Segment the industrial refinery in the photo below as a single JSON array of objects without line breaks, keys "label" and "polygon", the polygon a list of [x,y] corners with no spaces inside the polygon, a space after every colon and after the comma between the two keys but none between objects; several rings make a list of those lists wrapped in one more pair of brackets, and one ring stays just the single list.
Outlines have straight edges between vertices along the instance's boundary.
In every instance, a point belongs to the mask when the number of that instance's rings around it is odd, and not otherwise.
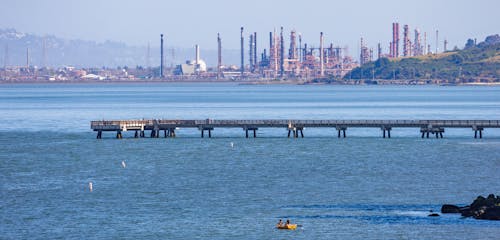
[{"label": "industrial refinery", "polygon": [[[323,32],[319,33],[317,43],[306,43],[302,41],[302,35],[295,30],[286,32],[282,26],[279,31],[275,30],[269,32],[269,42],[263,44],[262,51],[259,53],[257,32],[249,32],[246,37],[244,27],[240,28],[240,66],[223,65],[224,60],[222,54],[222,39],[220,34],[217,34],[217,41],[218,53],[217,66],[210,71],[210,68],[204,67],[197,67],[200,58],[198,47],[196,50],[196,55],[194,63],[189,61],[176,67],[172,74],[177,78],[181,75],[188,78],[215,78],[219,80],[226,79],[306,79],[321,78],[327,76],[341,78],[355,67],[359,66],[358,62],[348,55],[348,51],[347,47],[335,46],[333,43],[325,44]],[[169,76],[161,75],[165,78]]]},{"label": "industrial refinery", "polygon": [[[264,34],[248,31],[243,26],[239,30],[239,38],[240,44],[238,65],[234,65],[234,57],[231,64],[225,62],[223,53],[224,37],[221,33],[214,34],[214,46],[204,46],[208,49],[214,49],[217,45],[217,60],[215,66],[214,55],[210,56],[209,61],[200,54],[201,45],[194,44],[190,59],[184,59],[182,64],[173,63],[173,48],[167,48],[166,36],[162,33],[160,37],[159,60],[155,61],[151,56],[149,42],[147,49],[146,66],[114,68],[105,67],[99,68],[84,68],[80,69],[69,66],[57,69],[52,69],[44,65],[40,67],[33,66],[30,61],[30,49],[26,48],[26,66],[7,66],[8,50],[6,46],[4,65],[1,76],[4,81],[65,81],[69,80],[116,81],[133,81],[137,80],[164,81],[250,81],[254,82],[283,81],[297,81],[302,82],[320,79],[341,79],[350,74],[353,69],[381,58],[401,58],[425,55],[439,52],[439,32],[435,31],[435,51],[431,50],[427,33],[423,33],[417,28],[413,30],[407,25],[403,25],[402,32],[398,22],[393,22],[392,27],[392,37],[387,39],[387,45],[383,43],[369,43],[365,38],[361,37],[357,49],[353,50],[360,54],[356,57],[350,56],[348,47],[325,41],[325,32],[318,32],[317,36],[308,36],[308,39],[317,39],[312,42],[305,42],[301,33],[294,29],[276,28]],[[43,44],[43,58],[46,62],[45,46]],[[445,39],[443,51],[447,51],[447,43]],[[374,55],[374,48],[368,46],[376,46],[377,56]],[[207,62],[212,62],[212,66],[208,66]],[[165,60],[170,60],[168,67]],[[259,42],[258,39],[267,39]],[[234,40],[235,36],[229,36]]]},{"label": "industrial refinery", "polygon": [[[439,32],[436,30],[436,48],[434,52],[431,51],[431,45],[427,43],[427,33],[422,37],[421,32],[418,28],[414,29],[414,39],[412,43],[411,32],[409,25],[403,25],[403,41],[401,47],[400,40],[400,25],[396,21],[392,26],[392,40],[388,45],[388,51],[384,52],[381,42],[377,44],[377,56],[375,60],[373,48],[369,48],[364,38],[360,38],[359,53],[359,59],[355,59],[349,55],[347,47],[341,47],[332,43],[325,43],[324,33],[320,32],[317,37],[318,41],[310,43],[302,42],[302,35],[295,30],[285,31],[283,27],[278,30],[274,30],[268,33],[269,38],[267,43],[258,43],[258,32],[246,33],[243,26],[240,30],[240,66],[223,65],[224,60],[222,54],[222,42],[221,35],[217,34],[218,57],[216,68],[199,67],[200,58],[197,44],[195,61],[188,61],[184,64],[178,65],[172,73],[174,78],[182,77],[190,79],[214,78],[218,80],[229,79],[236,79],[243,80],[254,79],[267,80],[271,79],[294,80],[308,80],[322,78],[341,79],[353,69],[380,58],[394,58],[420,56],[439,52]],[[263,44],[262,51],[259,52],[258,44]],[[446,51],[447,40],[444,40],[444,51]],[[402,46],[402,53],[399,52]]]}]

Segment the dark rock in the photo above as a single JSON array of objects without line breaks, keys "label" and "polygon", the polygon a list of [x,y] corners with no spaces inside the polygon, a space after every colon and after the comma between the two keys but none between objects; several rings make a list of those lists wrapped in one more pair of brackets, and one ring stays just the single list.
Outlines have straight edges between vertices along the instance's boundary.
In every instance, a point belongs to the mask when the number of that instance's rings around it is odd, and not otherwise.
[{"label": "dark rock", "polygon": [[493,194],[489,194],[486,198],[482,196],[478,196],[469,206],[459,207],[454,205],[446,204],[442,206],[441,211],[443,213],[460,213],[464,217],[473,217],[476,219],[500,220],[500,196],[496,196]]},{"label": "dark rock", "polygon": [[478,196],[472,203],[470,206],[472,211],[478,210],[481,206],[485,206],[486,202],[486,198],[485,198],[482,196]]},{"label": "dark rock", "polygon": [[441,213],[461,213],[460,208],[460,207],[454,205],[446,204],[444,205],[443,205],[441,209]]},{"label": "dark rock", "polygon": [[471,217],[472,215],[471,207],[469,206],[464,206],[466,207],[461,207],[459,210],[462,216],[465,217]]},{"label": "dark rock", "polygon": [[474,216],[472,216],[476,219],[489,220],[500,220],[500,206],[494,206],[488,207],[484,206],[479,209],[479,210],[474,212]]},{"label": "dark rock", "polygon": [[459,208],[461,215],[465,217],[474,217],[475,219],[496,220],[500,220],[500,197],[493,194],[489,194],[487,198],[480,196],[477,197],[470,206]]},{"label": "dark rock", "polygon": [[436,213],[432,213],[427,216],[431,217],[439,217],[440,215]]}]

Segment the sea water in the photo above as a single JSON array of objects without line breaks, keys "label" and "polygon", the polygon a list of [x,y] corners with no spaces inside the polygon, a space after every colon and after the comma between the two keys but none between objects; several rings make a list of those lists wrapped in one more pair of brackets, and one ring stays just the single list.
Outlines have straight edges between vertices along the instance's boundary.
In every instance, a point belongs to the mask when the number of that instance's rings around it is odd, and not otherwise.
[{"label": "sea water", "polygon": [[[499,238],[500,222],[465,219],[457,215],[428,216],[430,211],[439,212],[441,204],[467,205],[479,195],[500,194],[500,129],[485,129],[483,139],[474,139],[472,129],[446,129],[443,139],[421,139],[419,129],[393,129],[391,139],[383,139],[380,129],[347,129],[347,138],[337,138],[335,129],[304,129],[305,138],[287,138],[287,129],[258,129],[256,138],[246,139],[243,129],[214,129],[212,138],[201,138],[197,129],[177,129],[177,138],[133,139],[133,132],[123,132],[124,139],[115,139],[115,133],[107,132],[98,140],[90,128],[90,120],[115,119],[420,119],[500,119],[500,87],[390,86],[305,86],[283,85],[261,86],[225,84],[21,84],[0,86],[0,239],[104,239],[117,238],[140,239],[440,239]],[[296,231],[284,231],[273,228],[280,218],[301,225]]]}]

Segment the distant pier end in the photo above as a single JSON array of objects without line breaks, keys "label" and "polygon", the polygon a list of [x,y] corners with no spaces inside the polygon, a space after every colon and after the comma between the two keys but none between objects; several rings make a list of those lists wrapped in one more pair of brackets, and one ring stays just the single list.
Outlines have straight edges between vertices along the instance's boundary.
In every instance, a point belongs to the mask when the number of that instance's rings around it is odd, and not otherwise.
[{"label": "distant pier end", "polygon": [[151,120],[111,120],[91,121],[91,129],[97,132],[97,139],[102,139],[102,132],[116,132],[116,138],[122,138],[122,132],[131,131],[135,132],[134,138],[142,138],[146,136],[145,132],[150,132],[150,138],[159,138],[162,131],[164,137],[176,137],[176,130],[180,128],[195,128],[199,130],[203,139],[207,133],[210,139],[212,136],[212,131],[217,128],[239,128],[245,130],[245,137],[249,138],[249,130],[255,139],[257,136],[257,130],[260,128],[282,128],[288,131],[288,137],[304,137],[303,128],[331,128],[337,130],[337,138],[346,137],[346,132],[348,128],[377,128],[381,129],[383,138],[391,138],[391,130],[394,128],[419,128],[422,138],[429,138],[431,134],[438,138],[443,138],[443,134],[446,128],[468,128],[474,130],[474,138],[483,138],[483,129],[490,128],[500,128],[500,120],[215,120],[211,119],[199,120],[172,120],[155,119]]}]

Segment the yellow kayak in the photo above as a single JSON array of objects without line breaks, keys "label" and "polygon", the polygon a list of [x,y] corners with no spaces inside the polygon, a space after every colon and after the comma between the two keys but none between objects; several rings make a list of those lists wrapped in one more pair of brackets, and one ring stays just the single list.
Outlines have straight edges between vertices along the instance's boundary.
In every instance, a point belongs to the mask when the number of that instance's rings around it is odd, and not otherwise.
[{"label": "yellow kayak", "polygon": [[291,230],[295,230],[297,228],[297,224],[288,224],[288,225],[277,227],[278,229]]}]

